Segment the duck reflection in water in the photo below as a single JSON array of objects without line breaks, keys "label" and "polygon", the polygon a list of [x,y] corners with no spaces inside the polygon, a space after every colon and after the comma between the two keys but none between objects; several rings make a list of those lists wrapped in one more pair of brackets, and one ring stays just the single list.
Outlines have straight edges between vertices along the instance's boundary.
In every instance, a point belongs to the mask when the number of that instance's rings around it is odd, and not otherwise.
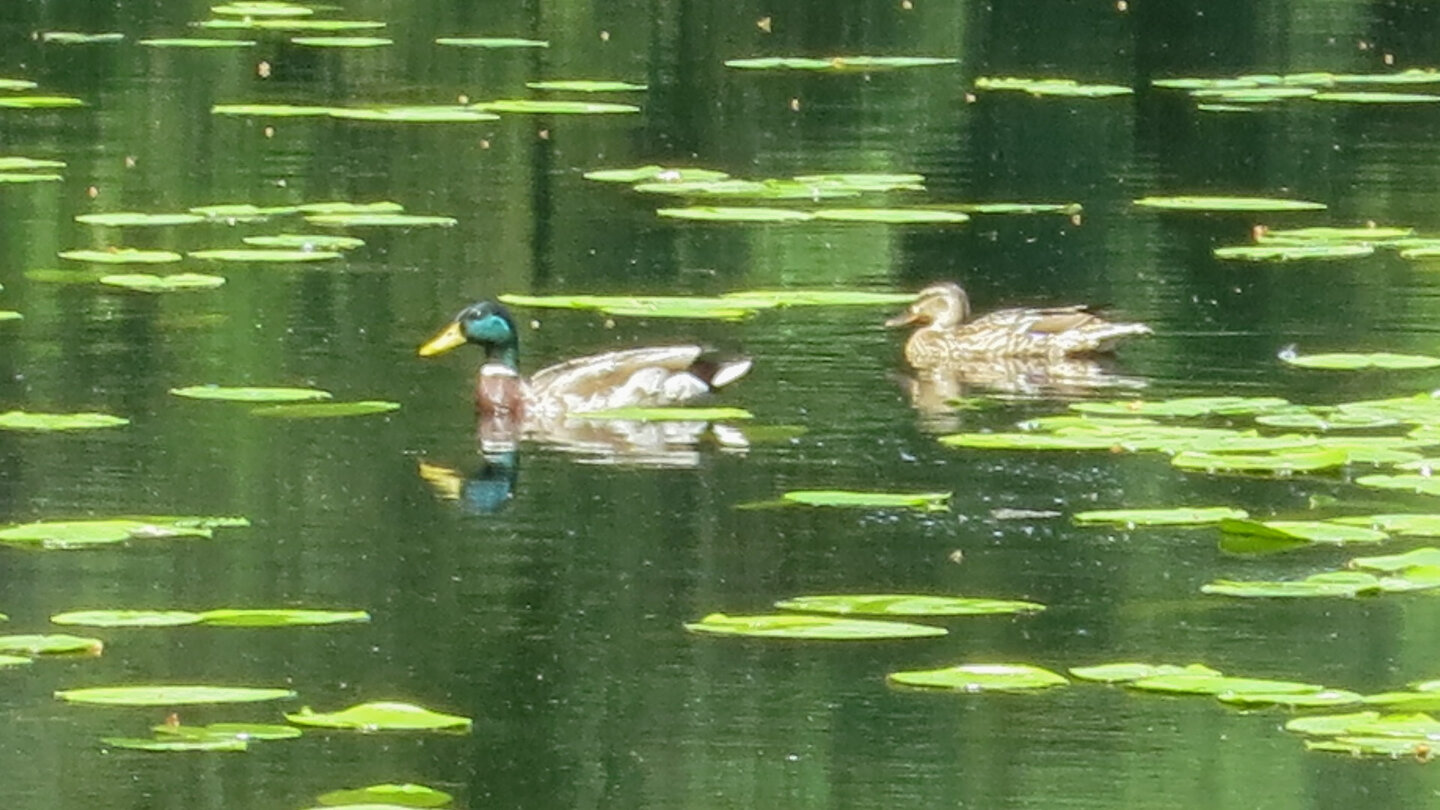
[{"label": "duck reflection in water", "polygon": [[1005,396],[1028,398],[1081,397],[1103,388],[1144,388],[1145,380],[1114,374],[1101,359],[1124,337],[1150,334],[1152,330],[1144,324],[1110,322],[1088,311],[1084,305],[1049,308],[1016,308],[999,310],[972,319],[968,296],[958,283],[943,282],[926,287],[905,311],[885,322],[887,327],[917,326],[905,344],[905,358],[916,374],[903,381],[914,407],[930,417],[954,412],[956,403],[976,389]]},{"label": "duck reflection in water", "polygon": [[521,439],[533,440],[575,454],[587,462],[673,467],[694,466],[699,463],[698,444],[709,438],[728,450],[745,447],[744,435],[734,428],[697,421],[647,421],[586,417],[588,413],[626,408],[676,406],[703,397],[742,378],[753,365],[748,358],[721,358],[694,344],[625,349],[577,358],[544,368],[527,379],[519,373],[519,332],[506,307],[491,301],[481,301],[463,309],[450,324],[418,350],[421,357],[433,356],[470,342],[486,352],[475,382],[476,436],[482,454],[488,457],[517,452]]}]

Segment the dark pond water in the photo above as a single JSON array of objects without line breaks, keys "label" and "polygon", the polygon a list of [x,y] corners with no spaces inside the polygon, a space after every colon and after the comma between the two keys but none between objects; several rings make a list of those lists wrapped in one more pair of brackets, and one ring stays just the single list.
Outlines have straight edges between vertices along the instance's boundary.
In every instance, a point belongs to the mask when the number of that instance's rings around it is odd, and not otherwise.
[{"label": "dark pond water", "polygon": [[[1256,480],[1181,474],[1158,456],[1041,455],[944,449],[937,430],[996,428],[1065,407],[1053,396],[935,419],[918,415],[897,383],[901,343],[876,308],[771,311],[734,325],[526,311],[526,369],[599,349],[695,339],[755,357],[755,371],[727,397],[768,425],[804,425],[804,437],[730,453],[708,444],[668,468],[589,464],[561,451],[524,445],[515,469],[485,467],[472,439],[470,350],[423,362],[414,349],[468,301],[507,292],[712,292],[783,285],[917,289],[933,279],[962,280],[978,306],[1091,302],[1154,326],[1157,336],[1125,346],[1118,365],[1156,397],[1201,393],[1272,394],[1315,403],[1433,389],[1440,372],[1334,375],[1283,368],[1279,349],[1436,351],[1440,275],[1388,253],[1364,260],[1282,266],[1216,262],[1210,248],[1247,239],[1252,225],[1394,223],[1440,233],[1434,109],[1288,103],[1251,113],[1201,114],[1180,93],[1148,90],[1151,77],[1321,70],[1371,72],[1436,64],[1440,19],[1431,3],[1373,2],[912,3],[350,2],[333,16],[387,21],[394,46],[361,51],[302,48],[269,33],[247,51],[151,51],[135,39],[185,34],[205,2],[7,2],[0,6],[0,73],[86,100],[83,110],[0,112],[0,154],[66,160],[63,182],[0,187],[0,305],[26,317],[0,326],[0,410],[103,410],[133,419],[125,429],[72,435],[0,434],[0,521],[142,513],[247,515],[255,525],[202,541],[147,542],[83,553],[0,549],[8,630],[42,633],[51,614],[76,608],[363,607],[374,622],[341,629],[102,631],[104,657],[44,662],[0,673],[0,803],[9,808],[304,808],[324,791],[385,781],[430,783],[472,808],[1306,807],[1425,806],[1440,786],[1433,768],[1305,752],[1278,712],[1237,713],[1203,698],[1169,699],[1080,684],[1040,695],[925,695],[888,690],[886,672],[970,661],[1070,666],[1122,659],[1206,663],[1237,674],[1310,680],[1372,693],[1433,676],[1438,603],[1424,596],[1302,602],[1225,601],[1198,593],[1211,578],[1294,578],[1343,563],[1350,549],[1250,558],[1222,554],[1214,530],[1082,530],[1061,519],[995,520],[991,511],[1223,503],[1294,516],[1316,495],[1368,497],[1339,477]],[[292,222],[115,231],[75,223],[76,214],[247,202],[264,205],[330,200],[396,200],[415,213],[456,216],[455,228],[357,231],[369,242],[340,263],[308,266],[179,265],[228,277],[219,290],[156,297],[33,280],[64,249],[125,244],[186,250],[237,245],[240,237],[295,229]],[[1084,217],[979,218],[960,228],[684,224],[656,218],[654,199],[580,178],[589,168],[690,163],[757,178],[825,171],[914,171],[927,175],[925,201],[1047,200],[1083,203]],[[405,700],[475,718],[470,736],[313,734],[234,755],[153,755],[103,749],[99,736],[142,734],[163,710],[75,708],[51,700],[56,688],[146,681],[287,685],[320,711],[369,700]],[[945,639],[861,645],[766,644],[692,637],[680,625],[710,612],[761,612],[791,594],[859,591],[950,593],[1036,599],[1050,608],[1038,617],[956,620]],[[513,117],[478,125],[420,125],[211,116],[212,103],[440,103],[522,95],[535,78],[617,78],[649,82],[639,116]],[[390,417],[287,422],[167,395],[169,387],[205,383],[308,386],[404,404]],[[735,509],[793,488],[954,490],[950,513]],[[872,75],[749,74],[721,66],[728,57],[862,53],[957,56],[959,65]],[[1320,216],[1156,216],[1129,205],[1142,195],[1197,192],[1304,196],[1332,206]],[[980,75],[1057,75],[1140,87],[1135,98],[1076,100],[966,94]],[[549,50],[441,49],[434,37],[524,36],[550,40]],[[185,722],[279,719],[273,706],[185,710]],[[42,30],[122,31],[125,42],[69,46],[36,41]]]}]

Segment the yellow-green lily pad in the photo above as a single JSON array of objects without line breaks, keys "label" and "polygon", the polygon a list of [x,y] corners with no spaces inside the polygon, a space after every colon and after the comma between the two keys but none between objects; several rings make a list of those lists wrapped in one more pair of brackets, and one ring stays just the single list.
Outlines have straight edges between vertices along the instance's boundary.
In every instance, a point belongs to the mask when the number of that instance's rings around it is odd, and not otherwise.
[{"label": "yellow-green lily pad", "polygon": [[247,741],[268,741],[299,738],[304,735],[301,730],[292,726],[273,724],[239,723],[216,723],[203,726],[191,726],[162,724],[154,726],[150,729],[160,738],[177,737],[192,739],[233,739]]},{"label": "yellow-green lily pad", "polygon": [[1210,453],[1182,451],[1172,457],[1171,462],[1176,468],[1208,472],[1279,473],[1310,472],[1341,467],[1349,462],[1350,456],[1345,450],[1336,448],[1319,448],[1260,454],[1223,453]]},{"label": "yellow-green lily pad", "polygon": [[633,168],[592,170],[583,174],[584,179],[596,181],[631,184],[642,183],[675,182],[711,182],[727,179],[731,176],[725,172],[687,167],[667,167],[652,164]]},{"label": "yellow-green lily pad", "polygon": [[1346,734],[1350,729],[1358,724],[1376,721],[1382,716],[1376,711],[1359,711],[1340,714],[1313,715],[1293,718],[1285,723],[1284,730],[1309,736],[1336,736]]},{"label": "yellow-green lily pad", "polygon": [[64,96],[0,96],[0,109],[54,109],[75,108],[85,106],[85,102],[79,98]]},{"label": "yellow-green lily pad", "polygon": [[331,791],[318,797],[317,801],[321,806],[377,805],[414,808],[439,808],[447,806],[454,800],[450,794],[422,785],[405,783],[401,784],[381,784],[355,789]]},{"label": "yellow-green lily pad", "polygon": [[40,431],[58,431],[83,430],[116,427],[130,424],[128,419],[107,414],[90,412],[70,413],[40,413],[20,411],[0,412],[0,430]]},{"label": "yellow-green lily pad", "polygon": [[1134,662],[1120,662],[1116,663],[1068,668],[1069,673],[1074,677],[1081,680],[1109,683],[1123,683],[1160,675],[1185,674],[1216,676],[1223,675],[1220,671],[1198,664],[1183,666],[1165,664],[1157,665]]},{"label": "yellow-green lily pad", "polygon": [[333,395],[329,392],[318,389],[274,387],[236,387],[213,385],[198,385],[170,389],[169,393],[178,396],[195,399],[232,401],[237,402],[296,402],[330,400]]},{"label": "yellow-green lily pad", "polygon": [[1440,102],[1440,95],[1371,91],[1351,91],[1347,92],[1321,92],[1312,96],[1313,101],[1367,104],[1424,104]]},{"label": "yellow-green lily pad", "polygon": [[1318,693],[1325,690],[1324,685],[1289,681],[1191,673],[1153,675],[1126,683],[1128,687],[1142,691],[1151,691],[1178,694],[1208,695],[1257,693],[1266,694],[1301,694]]},{"label": "yellow-green lily pad", "polygon": [[290,42],[299,45],[315,47],[340,48],[371,48],[391,45],[395,42],[390,38],[367,36],[303,36],[291,38]]},{"label": "yellow-green lily pad", "polygon": [[23,318],[23,314],[17,311],[7,310],[0,310],[0,322],[22,320]]},{"label": "yellow-green lily pad", "polygon": [[184,273],[161,276],[152,274],[135,273],[131,274],[108,274],[101,277],[99,283],[141,292],[153,293],[211,289],[224,285],[227,281],[224,277],[206,274]]},{"label": "yellow-green lily pad", "polygon": [[364,732],[395,730],[469,731],[472,726],[471,718],[439,713],[411,704],[396,702],[371,702],[356,705],[334,713],[317,713],[304,706],[298,713],[284,715],[288,722],[303,726],[356,730]]},{"label": "yellow-green lily pad", "polygon": [[312,214],[305,217],[306,221],[313,224],[347,227],[427,227],[431,226],[450,227],[458,223],[455,218],[446,216],[414,215],[395,213],[369,213],[359,212],[353,213]]},{"label": "yellow-green lily pad", "polygon": [[226,49],[253,47],[259,43],[253,40],[226,39],[190,37],[188,38],[155,38],[138,40],[138,44],[149,47],[166,48]]},{"label": "yellow-green lily pad", "polygon": [[656,210],[660,217],[699,221],[732,222],[783,223],[806,221],[814,219],[813,214],[805,211],[767,207],[694,206],[681,208],[664,208]]},{"label": "yellow-green lily pad", "polygon": [[79,654],[98,655],[103,651],[104,643],[99,639],[63,634],[0,635],[0,653],[6,654],[34,656],[39,655],[68,655]]},{"label": "yellow-green lily pad", "polygon": [[206,625],[228,627],[261,627],[306,626],[369,622],[371,618],[367,611],[344,611],[297,609],[217,609],[205,611],[199,614],[200,622]]},{"label": "yellow-green lily pad", "polygon": [[0,655],[0,669],[17,666],[27,665],[33,663],[33,659],[26,657],[4,655]]},{"label": "yellow-green lily pad", "polygon": [[168,706],[225,703],[260,702],[292,698],[297,695],[293,690],[274,688],[235,687],[197,685],[125,685],[127,686],[96,687],[56,691],[54,697],[65,702],[99,705],[150,706]]},{"label": "yellow-green lily pad", "polygon": [[371,415],[392,412],[401,408],[401,404],[397,402],[365,400],[367,401],[307,403],[274,405],[253,409],[250,414],[257,416],[286,419],[303,419],[332,418]]},{"label": "yellow-green lily pad", "polygon": [[1186,397],[1159,401],[1134,400],[1120,400],[1105,402],[1084,402],[1072,403],[1068,408],[1082,413],[1091,414],[1136,417],[1197,417],[1215,415],[1227,416],[1264,413],[1283,408],[1293,407],[1289,401],[1276,397],[1213,396],[1209,397]]},{"label": "yellow-green lily pad", "polygon": [[637,106],[628,104],[530,99],[502,99],[471,105],[473,109],[489,112],[523,114],[612,114],[636,113],[641,109]]},{"label": "yellow-green lily pad", "polygon": [[1231,507],[1179,507],[1174,508],[1093,510],[1076,513],[1071,517],[1076,523],[1083,524],[1103,523],[1130,526],[1200,525],[1217,523],[1224,519],[1247,518],[1248,514],[1245,510]]},{"label": "yellow-green lily pad", "polygon": [[327,116],[340,108],[316,105],[300,105],[277,103],[257,103],[253,104],[220,104],[212,106],[211,113],[218,115],[276,117],[318,117]]},{"label": "yellow-green lily pad", "polygon": [[0,172],[0,184],[24,184],[58,182],[64,179],[62,175],[50,173],[18,172]]},{"label": "yellow-green lily pad", "polygon": [[785,502],[812,506],[863,508],[916,508],[928,511],[948,511],[952,492],[903,493],[838,490],[798,490],[784,493],[781,497]]},{"label": "yellow-green lily pad", "polygon": [[1068,680],[1057,673],[1034,666],[1015,664],[963,664],[939,669],[894,672],[887,675],[887,682],[897,685],[948,690],[970,693],[994,691],[1008,692],[1038,690],[1069,684]]},{"label": "yellow-green lily pad", "polygon": [[431,123],[471,123],[498,120],[501,116],[461,106],[445,105],[411,105],[361,108],[342,108],[332,109],[329,114],[333,118],[356,120],[390,122]]},{"label": "yellow-green lily pad", "polygon": [[114,212],[110,213],[84,214],[75,217],[75,221],[87,224],[106,226],[166,226],[190,224],[204,221],[205,217],[192,213],[178,213],[156,214],[133,212]]},{"label": "yellow-green lily pad", "polygon": [[435,40],[436,44],[455,47],[470,47],[492,49],[527,48],[549,48],[549,41],[520,38],[492,37],[442,37]]},{"label": "yellow-green lily pad", "polygon": [[187,752],[242,752],[248,749],[247,742],[233,737],[223,738],[192,738],[186,737],[164,738],[145,738],[105,737],[100,740],[106,747],[162,753]]},{"label": "yellow-green lily pad", "polygon": [[39,170],[62,169],[68,165],[63,161],[43,159],[37,159],[15,156],[0,156],[0,172],[30,172]]},{"label": "yellow-green lily pad", "polygon": [[1366,257],[1374,254],[1374,246],[1368,244],[1324,243],[1320,244],[1270,244],[1233,246],[1214,248],[1213,253],[1215,258],[1246,261],[1277,261],[1282,262],[1304,260],[1335,260]]},{"label": "yellow-green lily pad", "polygon": [[1154,196],[1135,199],[1134,204],[1141,207],[1172,211],[1226,212],[1323,211],[1327,206],[1322,203],[1297,199],[1262,197],[1237,197],[1192,195],[1188,196]]},{"label": "yellow-green lily pad", "polygon": [[200,614],[187,611],[165,610],[89,610],[65,612],[51,616],[50,621],[55,624],[66,625],[100,627],[171,627],[198,623],[202,619]]},{"label": "yellow-green lily pad", "polygon": [[1215,696],[1222,703],[1244,707],[1278,706],[1291,709],[1337,707],[1358,704],[1364,697],[1358,693],[1346,690],[1326,689],[1318,692],[1303,693],[1267,692],[1223,692]]},{"label": "yellow-green lily pad", "polygon": [[1366,543],[1380,542],[1388,539],[1389,535],[1379,530],[1358,526],[1343,525],[1322,521],[1299,521],[1281,520],[1261,521],[1232,518],[1220,520],[1220,528],[1222,532],[1286,540],[1301,540],[1310,542],[1340,544],[1361,542]]},{"label": "yellow-green lily pad", "polygon": [[838,56],[827,58],[783,57],[761,57],[726,60],[725,66],[738,69],[753,70],[795,70],[833,72],[882,70],[955,64],[959,59],[930,57],[903,57]]},{"label": "yellow-green lily pad", "polygon": [[1217,580],[1201,587],[1202,593],[1244,598],[1354,597],[1382,592],[1382,584],[1379,578],[1363,572],[1325,572],[1295,581],[1251,581]]},{"label": "yellow-green lily pad", "polygon": [[183,257],[178,253],[166,250],[147,250],[131,248],[92,249],[63,251],[59,253],[59,257],[76,261],[95,263],[122,264],[133,263],[154,264],[179,262]]},{"label": "yellow-green lily pad", "polygon": [[1403,491],[1423,494],[1440,495],[1440,478],[1435,478],[1428,475],[1413,474],[1391,475],[1377,474],[1364,476],[1355,479],[1355,483],[1361,486],[1379,489]]},{"label": "yellow-green lily pad", "polygon": [[581,92],[620,92],[643,91],[648,89],[648,85],[621,81],[587,80],[548,80],[526,82],[526,88],[545,90]]},{"label": "yellow-green lily pad", "polygon": [[1129,95],[1133,94],[1133,89],[1127,86],[1104,84],[1083,84],[1075,80],[1059,78],[981,77],[976,79],[974,87],[978,90],[1001,91],[1016,91],[1038,96],[1077,97],[1084,98]]},{"label": "yellow-green lily pad", "polygon": [[1376,244],[1394,242],[1411,237],[1415,234],[1414,228],[1369,226],[1355,227],[1337,227],[1322,226],[1293,229],[1266,230],[1257,234],[1256,241],[1262,243],[1351,243]]},{"label": "yellow-green lily pad", "polygon": [[[1425,547],[1399,554],[1352,558],[1349,563],[1351,568],[1389,573],[1397,572],[1418,566],[1440,566],[1440,549],[1432,547]],[[1433,516],[1395,516],[1399,517],[1435,517]]]},{"label": "yellow-green lily pad", "polygon": [[118,42],[124,40],[124,34],[116,32],[90,33],[63,31],[47,31],[40,34],[40,40],[47,43],[68,44],[85,44]]},{"label": "yellow-green lily pad", "polygon": [[[36,82],[28,80],[4,78],[0,78],[0,91],[10,92],[17,91],[23,91],[33,89],[38,86]],[[0,161],[4,161],[1,157]]]},{"label": "yellow-green lily pad", "polygon": [[815,219],[825,221],[860,222],[884,224],[960,224],[969,221],[970,217],[963,212],[930,209],[880,208],[858,208],[848,209],[835,208],[817,210],[812,213]]},{"label": "yellow-green lily pad", "polygon": [[282,263],[323,261],[342,257],[343,253],[332,251],[296,249],[261,248],[249,248],[247,249],[214,249],[193,251],[188,254],[191,258],[206,260],[229,262],[249,262]]},{"label": "yellow-green lily pad", "polygon": [[822,595],[797,597],[776,602],[775,608],[802,612],[844,615],[917,616],[950,616],[1030,613],[1042,611],[1046,606],[1035,602],[981,598],[898,594],[863,594],[859,595]]},{"label": "yellow-green lily pad", "polygon": [[685,629],[697,634],[791,639],[849,641],[895,639],[940,636],[947,634],[946,629],[909,623],[842,618],[796,614],[752,615],[736,616],[717,613],[708,615],[698,622],[685,623]]},{"label": "yellow-green lily pad", "polygon": [[255,247],[315,251],[348,250],[364,246],[365,240],[356,237],[316,234],[280,234],[278,235],[252,236],[243,238],[242,242]]},{"label": "yellow-green lily pad", "polygon": [[253,17],[306,17],[314,14],[314,9],[308,6],[276,0],[244,0],[211,7],[211,13],[222,16]]},{"label": "yellow-green lily pad", "polygon": [[1440,366],[1440,358],[1426,355],[1400,354],[1386,352],[1368,353],[1357,353],[1343,352],[1308,355],[1298,355],[1291,353],[1280,353],[1279,358],[1288,364],[1305,368],[1339,370],[1384,369],[1422,369]]}]

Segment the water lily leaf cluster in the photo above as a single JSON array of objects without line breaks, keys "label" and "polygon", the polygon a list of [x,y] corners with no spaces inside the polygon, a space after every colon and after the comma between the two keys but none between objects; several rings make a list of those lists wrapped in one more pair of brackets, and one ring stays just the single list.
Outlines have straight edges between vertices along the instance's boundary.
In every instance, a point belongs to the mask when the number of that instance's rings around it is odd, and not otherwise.
[{"label": "water lily leaf cluster", "polygon": [[1425,104],[1440,101],[1440,95],[1433,93],[1403,92],[1363,89],[1380,86],[1408,86],[1437,84],[1437,71],[1429,69],[1411,69],[1392,73],[1360,74],[1317,72],[1304,72],[1288,74],[1255,74],[1221,78],[1182,77],[1152,80],[1152,85],[1159,88],[1186,90],[1203,108],[1214,105],[1251,107],[1272,102],[1294,99],[1307,99],[1319,102],[1369,104]]},{"label": "water lily leaf cluster", "polygon": [[[1297,580],[1267,581],[1218,580],[1202,587],[1203,593],[1246,598],[1355,597],[1440,589],[1440,549],[1426,547],[1401,554],[1353,558],[1344,570],[1322,571]],[[1418,522],[1433,515],[1374,515],[1331,520],[1328,525],[1351,529],[1363,527],[1357,524],[1403,526],[1409,518]],[[1318,528],[1317,524],[1305,528],[1320,531],[1323,542],[1340,542]],[[1421,525],[1419,533],[1433,532],[1435,527]],[[1315,540],[1302,531],[1300,539]]]},{"label": "water lily leaf cluster", "polygon": [[72,611],[54,615],[50,618],[54,624],[99,627],[167,627],[200,624],[221,627],[279,627],[366,623],[371,619],[369,612],[354,610],[345,611],[283,608],[266,609],[244,608],[225,608],[197,612],[174,610],[96,610]]}]

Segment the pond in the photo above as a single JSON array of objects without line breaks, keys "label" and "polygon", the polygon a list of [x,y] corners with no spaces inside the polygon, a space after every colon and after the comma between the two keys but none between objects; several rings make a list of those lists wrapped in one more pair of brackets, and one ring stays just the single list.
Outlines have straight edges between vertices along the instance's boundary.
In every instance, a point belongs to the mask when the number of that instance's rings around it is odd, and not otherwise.
[{"label": "pond", "polygon": [[[59,162],[11,171],[60,178],[0,183],[0,308],[24,317],[0,322],[0,411],[115,414],[128,425],[66,432],[0,431],[0,523],[146,516],[129,541],[82,549],[3,544],[5,634],[66,633],[100,640],[105,648],[0,668],[0,799],[7,808],[310,808],[334,790],[414,782],[454,795],[453,807],[1257,807],[1423,806],[1440,786],[1422,741],[1380,758],[1311,750],[1284,723],[1317,710],[1257,709],[1075,680],[1046,690],[961,694],[888,685],[887,674],[968,664],[1028,664],[1058,672],[1103,663],[1204,664],[1232,676],[1305,682],[1372,695],[1438,677],[1431,640],[1440,605],[1426,592],[1254,600],[1201,592],[1215,580],[1290,581],[1432,544],[1421,531],[1363,544],[1236,541],[1256,524],[1140,527],[1076,522],[1075,513],[1116,508],[1235,507],[1259,522],[1437,511],[1422,479],[1360,486],[1362,476],[1406,474],[1356,450],[1301,446],[1342,458],[1322,471],[1240,475],[1171,464],[1178,445],[1128,453],[1133,436],[1069,452],[949,446],[939,436],[1013,431],[1015,424],[1121,398],[1276,397],[1311,406],[1409,396],[1440,388],[1440,369],[1311,369],[1282,359],[1342,351],[1439,355],[1440,275],[1393,244],[1278,262],[1229,259],[1217,247],[1284,244],[1280,228],[1390,226],[1438,236],[1434,137],[1440,106],[1416,98],[1318,98],[1333,92],[1440,94],[1440,81],[1377,85],[1360,77],[1439,67],[1440,23],[1404,4],[1337,2],[997,3],[350,3],[295,19],[377,21],[385,26],[332,32],[253,26],[265,9],[212,14],[208,3],[6,3],[0,13],[0,77],[36,83],[0,91],[0,156]],[[768,307],[716,320],[515,306],[524,371],[610,348],[696,342],[755,363],[712,403],[754,414],[667,446],[530,442],[486,457],[476,443],[473,348],[422,359],[416,351],[469,302],[506,295],[710,295],[781,288],[913,293],[937,280],[963,283],[976,310],[1086,303],[1155,333],[1126,340],[1095,380],[1063,385],[1030,373],[917,390],[903,356],[904,334],[881,327],[903,304]],[[778,600],[826,594],[928,594],[1033,601],[1043,612],[914,619],[948,635],[874,642],[728,638],[686,632],[708,614],[771,614]],[[301,738],[251,742],[246,753],[129,751],[101,738],[148,738],[156,724],[285,723],[285,716],[393,700],[472,720],[468,733],[306,729]],[[749,182],[842,172],[922,175],[918,187],[833,199],[765,199],[643,193],[584,173],[649,165],[712,169]],[[95,610],[205,611],[242,608],[365,611],[370,620],[322,626],[234,627],[234,616],[163,628],[53,625],[54,614]],[[273,702],[93,707],[55,699],[56,691],[136,684],[258,686],[297,693]],[[274,418],[262,405],[175,396],[189,386],[323,388],[338,402],[398,403],[344,418]],[[75,217],[121,212],[177,214],[212,205],[288,206],[392,202],[424,222],[337,225],[319,211],[213,212],[200,221],[119,226]],[[187,257],[165,264],[103,264],[62,251],[286,249],[242,239],[300,232],[361,238],[326,255]],[[806,219],[815,209],[881,206],[946,211],[997,202],[1057,203],[1062,210],[911,224]],[[767,506],[797,489],[951,494],[938,508]],[[1314,211],[1174,212],[1135,205],[1136,198],[1178,195],[1275,197],[1324,203]],[[656,215],[659,208],[759,206],[807,212],[792,222],[699,221]],[[1399,436],[1436,420],[1420,405],[1396,417],[1360,407],[1361,436]],[[100,275],[219,275],[185,291],[153,292],[99,283]],[[1305,435],[1234,413],[1160,422]],[[1193,96],[1152,79],[1256,77],[1218,86],[1247,96]],[[635,105],[639,111],[529,112],[514,99]],[[644,84],[603,93],[526,87],[566,79]],[[256,43],[215,49],[141,44],[142,39],[207,37]],[[798,69],[745,70],[727,59],[819,57]],[[260,104],[327,108],[294,118],[216,106]],[[858,56],[936,57],[938,63],[881,69]],[[243,517],[248,524],[207,528],[155,516]],[[24,95],[79,99],[79,107],[3,106]],[[1009,89],[981,79],[1075,79]],[[489,48],[437,38],[531,39]],[[304,44],[307,36],[370,37],[368,42]]]}]

